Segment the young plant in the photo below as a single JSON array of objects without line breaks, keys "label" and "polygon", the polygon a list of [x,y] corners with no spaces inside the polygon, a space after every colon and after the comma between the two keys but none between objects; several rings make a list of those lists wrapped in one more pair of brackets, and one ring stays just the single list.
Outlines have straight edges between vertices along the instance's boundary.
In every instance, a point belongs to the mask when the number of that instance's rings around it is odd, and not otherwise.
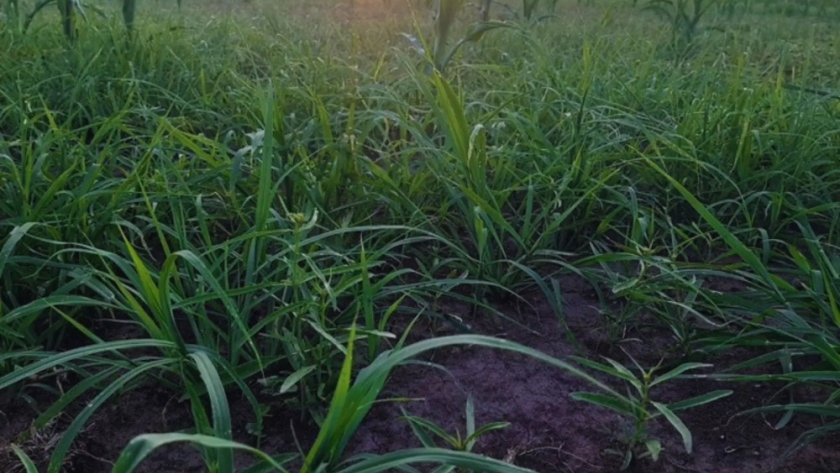
[{"label": "young plant", "polygon": [[471,452],[479,438],[490,432],[503,429],[511,424],[504,422],[493,422],[476,429],[474,404],[472,396],[468,396],[466,404],[466,425],[465,436],[461,437],[461,431],[456,429],[455,435],[447,433],[443,428],[428,420],[407,414],[404,409],[402,419],[408,421],[414,433],[424,446],[428,448],[436,448],[437,446],[431,434],[443,440],[448,446],[456,451]]},{"label": "young plant", "polygon": [[733,391],[720,390],[668,404],[655,401],[651,398],[651,390],[656,386],[673,379],[688,371],[712,366],[708,364],[696,363],[688,363],[682,364],[664,374],[654,377],[661,365],[646,370],[633,360],[642,376],[638,377],[617,361],[607,358],[608,365],[575,356],[576,361],[583,366],[596,370],[622,380],[632,387],[634,391],[627,394],[577,392],[572,394],[572,398],[612,410],[632,420],[632,431],[624,452],[610,451],[623,457],[622,470],[627,469],[634,460],[650,457],[654,462],[658,460],[662,447],[660,440],[649,436],[648,427],[651,421],[662,416],[677,430],[681,437],[687,453],[691,453],[693,448],[693,439],[690,430],[676,414],[677,411],[704,405],[728,396]]}]

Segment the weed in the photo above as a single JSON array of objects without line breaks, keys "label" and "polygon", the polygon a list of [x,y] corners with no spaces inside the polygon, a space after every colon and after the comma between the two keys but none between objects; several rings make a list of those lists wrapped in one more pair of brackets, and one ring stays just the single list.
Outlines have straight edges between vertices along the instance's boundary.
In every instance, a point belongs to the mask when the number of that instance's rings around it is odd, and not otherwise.
[{"label": "weed", "polygon": [[436,437],[445,442],[448,446],[456,451],[471,452],[479,438],[493,431],[506,428],[509,424],[505,422],[494,422],[476,428],[474,402],[472,396],[468,396],[466,404],[466,426],[463,438],[459,429],[454,435],[448,433],[439,426],[430,421],[414,416],[408,415],[403,408],[403,419],[408,421],[411,426],[413,432],[426,448],[436,448],[437,445],[432,436]]},{"label": "weed", "polygon": [[[685,363],[659,376],[654,376],[659,366],[646,370],[633,360],[642,376],[638,377],[615,360],[607,359],[608,365],[581,358],[575,359],[583,366],[605,373],[630,385],[636,391],[625,396],[612,393],[573,393],[571,398],[610,409],[631,419],[633,425],[631,434],[624,452],[610,452],[617,454],[623,458],[621,469],[627,469],[634,460],[649,457],[655,461],[659,459],[662,448],[660,441],[649,436],[647,428],[650,422],[660,416],[664,417],[668,422],[680,435],[687,453],[692,453],[693,445],[693,438],[689,429],[675,413],[679,411],[700,406],[713,402],[731,395],[733,391],[721,390],[715,391],[691,398],[667,404],[651,400],[651,388],[676,378],[686,372],[712,366],[699,363]],[[641,453],[636,449],[641,446],[645,449]]]}]

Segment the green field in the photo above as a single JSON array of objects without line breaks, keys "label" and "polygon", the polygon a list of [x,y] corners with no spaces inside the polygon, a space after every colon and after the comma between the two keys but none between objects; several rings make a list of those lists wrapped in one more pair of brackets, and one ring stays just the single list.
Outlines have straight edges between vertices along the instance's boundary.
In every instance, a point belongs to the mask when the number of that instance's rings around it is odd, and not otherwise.
[{"label": "green field", "polygon": [[145,2],[0,0],[0,472],[220,472],[374,473],[385,472],[840,472],[840,414],[840,4],[826,0],[537,0],[489,2],[402,0],[150,0]]}]

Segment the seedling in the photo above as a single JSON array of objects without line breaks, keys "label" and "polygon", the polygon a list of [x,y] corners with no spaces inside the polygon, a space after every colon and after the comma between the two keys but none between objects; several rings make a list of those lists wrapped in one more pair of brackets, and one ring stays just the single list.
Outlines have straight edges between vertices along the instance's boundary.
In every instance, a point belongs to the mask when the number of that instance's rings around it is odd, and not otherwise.
[{"label": "seedling", "polygon": [[581,365],[623,380],[633,388],[625,397],[616,392],[604,394],[598,393],[577,392],[572,394],[573,399],[590,403],[615,411],[631,420],[633,425],[633,430],[624,452],[609,450],[608,453],[623,455],[622,470],[627,469],[634,460],[650,457],[655,463],[658,459],[662,449],[661,441],[649,435],[648,428],[651,421],[663,415],[682,437],[686,452],[691,453],[693,448],[692,432],[674,412],[704,405],[728,396],[733,392],[728,390],[718,390],[699,396],[668,404],[651,400],[651,389],[655,386],[674,379],[688,371],[713,366],[709,364],[695,363],[685,363],[664,374],[654,377],[655,372],[661,367],[661,363],[646,371],[634,360],[635,364],[642,376],[638,377],[617,361],[607,358],[608,365],[581,358],[575,357],[576,361]]},{"label": "seedling", "polygon": [[438,437],[454,450],[462,452],[471,452],[479,438],[490,432],[506,428],[510,424],[506,422],[498,422],[490,423],[476,429],[475,424],[474,404],[472,396],[469,396],[466,403],[466,429],[463,439],[460,432],[457,428],[455,435],[448,434],[443,428],[428,420],[407,414],[404,409],[402,419],[407,420],[416,436],[426,448],[434,448],[438,447],[431,435]]}]

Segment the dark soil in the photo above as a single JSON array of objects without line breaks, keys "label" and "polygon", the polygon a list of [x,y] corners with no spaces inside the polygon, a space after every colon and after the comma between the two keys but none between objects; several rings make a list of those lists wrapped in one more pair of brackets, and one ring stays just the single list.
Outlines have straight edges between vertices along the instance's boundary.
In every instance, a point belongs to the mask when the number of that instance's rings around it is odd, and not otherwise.
[{"label": "dark soil", "polygon": [[[465,427],[464,409],[468,393],[474,398],[478,426],[495,421],[508,421],[511,426],[481,438],[475,449],[483,454],[545,473],[566,472],[589,473],[618,471],[619,458],[603,453],[608,448],[620,449],[627,425],[612,412],[571,400],[569,393],[590,390],[584,382],[562,371],[517,354],[472,347],[457,347],[438,351],[425,360],[445,367],[446,371],[423,365],[406,365],[395,372],[381,398],[423,399],[410,402],[381,402],[375,406],[349,446],[348,454],[381,453],[419,446],[399,408],[432,421],[451,432]],[[773,401],[780,386],[765,384],[725,384],[707,380],[681,380],[654,391],[654,398],[669,402],[718,389],[734,389],[735,395],[681,415],[694,435],[694,454],[686,454],[677,431],[661,422],[651,427],[651,432],[663,441],[664,450],[659,462],[642,461],[630,467],[630,472],[661,473],[685,472],[744,473],[774,472],[811,473],[840,471],[840,452],[835,448],[837,438],[823,440],[798,451],[786,461],[780,461],[781,455],[803,431],[818,424],[811,418],[797,419],[785,429],[773,430],[776,418],[733,417],[735,413]],[[624,352],[605,341],[603,320],[592,292],[582,281],[570,279],[563,281],[566,318],[582,348],[577,351],[549,307],[535,296],[531,303],[537,310],[509,306],[502,311],[529,328],[507,320],[490,317],[468,321],[476,332],[516,341],[561,359],[575,354],[593,358],[603,353],[630,366],[625,351],[644,364],[657,363],[655,357],[671,344],[667,331],[648,330],[625,334]],[[189,408],[158,387],[151,386],[127,393],[95,415],[73,446],[64,472],[106,473],[124,446],[137,434],[188,429],[192,424]],[[0,473],[22,471],[13,454],[3,448],[27,431],[37,412],[17,398],[13,400],[0,398]],[[266,434],[260,447],[269,453],[296,452],[296,442],[309,446],[316,433],[312,425],[301,423],[295,414],[274,413],[266,421]],[[138,471],[149,473],[188,473],[205,471],[200,455],[192,447],[174,446],[157,451]],[[43,468],[58,436],[66,429],[77,407],[21,445]],[[253,444],[256,438],[247,433],[246,424],[254,419],[249,406],[242,398],[231,398],[237,440]],[[731,353],[713,362],[722,367],[746,359],[751,353]],[[415,340],[431,332],[429,326],[414,331]]]}]

